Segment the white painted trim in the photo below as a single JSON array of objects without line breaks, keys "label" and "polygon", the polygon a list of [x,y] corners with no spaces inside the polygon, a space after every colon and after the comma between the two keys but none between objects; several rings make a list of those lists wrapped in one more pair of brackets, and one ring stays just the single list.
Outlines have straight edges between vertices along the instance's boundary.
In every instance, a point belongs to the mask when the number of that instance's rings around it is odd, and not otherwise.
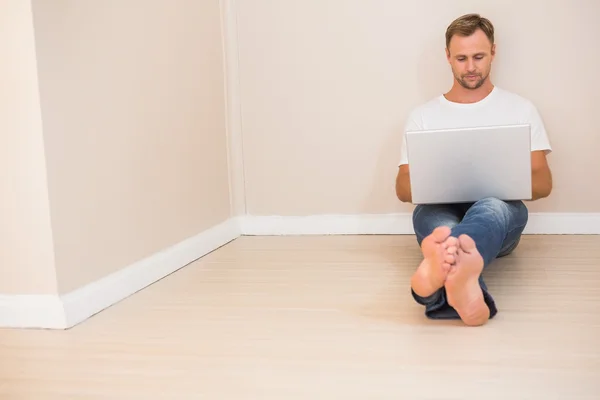
[{"label": "white painted trim", "polygon": [[411,214],[404,214],[347,215],[322,215],[300,216],[247,216],[241,219],[241,231],[243,235],[269,236],[274,235],[347,235],[370,234],[414,234]]},{"label": "white painted trim", "polygon": [[53,295],[44,296],[32,295],[12,296],[8,295],[0,296],[0,327],[21,328],[39,328],[62,329],[70,328],[86,319],[135,293],[235,239],[240,236],[239,221],[235,217],[227,221],[121,270],[63,296]]},{"label": "white painted trim", "polygon": [[65,328],[66,323],[63,305],[58,295],[0,295],[0,328],[36,328],[59,329]]},{"label": "white painted trim", "polygon": [[524,234],[543,234],[566,235],[596,235],[600,234],[600,213],[531,213]]},{"label": "white painted trim", "polygon": [[231,211],[233,216],[241,216],[246,214],[246,197],[244,155],[242,131],[242,111],[240,81],[238,36],[237,25],[237,8],[235,0],[220,0],[223,55],[223,65],[226,117],[226,134],[228,158],[230,198]]},{"label": "white painted trim", "polygon": [[[412,223],[412,215],[408,213],[400,213],[396,214],[354,215],[318,215],[298,217],[294,216],[246,216],[241,219],[241,231],[243,235],[259,235],[263,236],[276,235],[347,235],[370,234],[414,234]],[[600,213],[531,213],[524,234],[600,234]]]},{"label": "white painted trim", "polygon": [[176,245],[95,282],[62,296],[68,327],[74,326],[89,317],[152,284],[207,254],[237,238],[240,234],[239,225],[237,219],[231,219],[225,222],[199,234]]},{"label": "white painted trim", "polygon": [[[320,215],[300,217],[276,216],[246,216],[231,219],[115,273],[65,295],[0,295],[0,328],[32,328],[67,329],[139,291],[196,260],[243,235],[350,235],[373,234],[414,234],[411,213],[355,215]],[[525,234],[600,234],[600,213],[532,213]]]}]

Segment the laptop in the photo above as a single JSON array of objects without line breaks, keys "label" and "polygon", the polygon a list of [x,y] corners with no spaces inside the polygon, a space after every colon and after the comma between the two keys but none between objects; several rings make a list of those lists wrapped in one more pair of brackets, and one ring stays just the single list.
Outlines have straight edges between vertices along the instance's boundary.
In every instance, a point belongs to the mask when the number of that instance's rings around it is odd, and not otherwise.
[{"label": "laptop", "polygon": [[410,166],[410,178],[413,204],[424,204],[471,203],[487,197],[495,197],[505,201],[516,200],[529,200],[532,196],[531,167],[531,146],[530,125],[515,125],[412,131],[406,132],[408,162]]}]

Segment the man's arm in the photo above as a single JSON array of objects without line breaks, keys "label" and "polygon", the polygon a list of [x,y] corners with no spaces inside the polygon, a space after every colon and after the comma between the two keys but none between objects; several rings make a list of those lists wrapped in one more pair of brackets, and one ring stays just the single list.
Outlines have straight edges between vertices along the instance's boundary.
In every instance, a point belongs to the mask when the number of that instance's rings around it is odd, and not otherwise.
[{"label": "man's arm", "polygon": [[550,195],[553,187],[552,175],[544,151],[533,151],[531,154],[532,180],[532,201],[547,197]]},{"label": "man's arm", "polygon": [[406,164],[404,164],[399,167],[399,169],[396,180],[396,193],[399,200],[403,202],[408,203],[412,202],[412,198],[410,181],[410,177],[409,166]]}]

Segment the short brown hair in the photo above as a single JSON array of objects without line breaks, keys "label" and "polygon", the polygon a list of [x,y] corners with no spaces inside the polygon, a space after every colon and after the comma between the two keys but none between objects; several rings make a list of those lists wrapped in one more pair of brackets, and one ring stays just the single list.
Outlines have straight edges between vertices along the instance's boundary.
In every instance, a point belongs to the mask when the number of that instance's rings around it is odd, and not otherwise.
[{"label": "short brown hair", "polygon": [[494,25],[487,19],[482,17],[478,14],[466,14],[453,21],[448,27],[446,33],[446,47],[449,48],[450,42],[454,35],[465,36],[471,36],[477,29],[481,29],[486,35],[492,44],[494,44]]}]

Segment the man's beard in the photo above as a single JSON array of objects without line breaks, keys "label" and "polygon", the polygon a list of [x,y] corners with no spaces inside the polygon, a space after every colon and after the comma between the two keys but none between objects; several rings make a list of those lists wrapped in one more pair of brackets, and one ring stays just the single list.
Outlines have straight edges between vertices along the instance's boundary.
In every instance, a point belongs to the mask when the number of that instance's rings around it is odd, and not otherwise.
[{"label": "man's beard", "polygon": [[467,89],[471,90],[475,90],[479,88],[484,84],[488,77],[488,75],[485,76],[485,77],[478,73],[479,79],[473,83],[466,80],[465,78],[456,76],[457,80],[461,86]]}]

